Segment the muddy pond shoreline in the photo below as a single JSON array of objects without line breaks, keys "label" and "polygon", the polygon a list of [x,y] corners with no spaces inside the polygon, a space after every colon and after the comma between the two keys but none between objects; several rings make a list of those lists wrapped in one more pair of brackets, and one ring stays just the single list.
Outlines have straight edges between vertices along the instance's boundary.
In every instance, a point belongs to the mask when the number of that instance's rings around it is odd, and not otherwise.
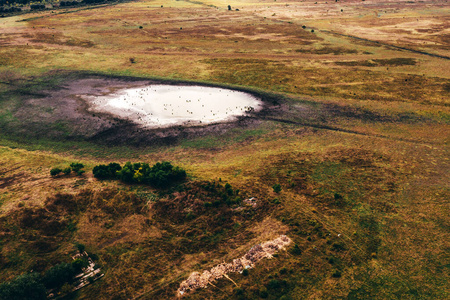
[{"label": "muddy pond shoreline", "polygon": [[[12,108],[13,121],[1,125],[3,132],[14,139],[81,140],[110,145],[131,145],[136,146],[161,145],[172,145],[183,139],[187,139],[210,135],[220,135],[234,128],[256,128],[267,115],[274,116],[280,109],[283,99],[279,96],[240,87],[225,85],[188,81],[144,78],[140,77],[118,76],[77,72],[63,75],[56,73],[56,77],[61,76],[55,85],[47,84],[45,89],[40,89],[41,83],[27,83],[28,95],[24,95],[21,88],[9,92],[19,94],[23,99],[20,104]],[[89,103],[82,97],[88,95],[107,95],[123,89],[141,87],[146,85],[195,86],[224,89],[245,93],[259,99],[262,103],[260,110],[251,111],[241,116],[236,116],[234,120],[229,120],[214,122],[207,124],[195,124],[195,126],[178,125],[161,128],[147,128],[135,122],[104,111],[91,111]]]}]

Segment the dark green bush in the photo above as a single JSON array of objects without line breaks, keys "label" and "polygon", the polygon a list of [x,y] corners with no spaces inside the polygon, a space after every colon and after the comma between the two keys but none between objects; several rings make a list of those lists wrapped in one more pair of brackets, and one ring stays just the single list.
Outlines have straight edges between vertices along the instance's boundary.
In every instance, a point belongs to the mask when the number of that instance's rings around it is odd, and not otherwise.
[{"label": "dark green bush", "polygon": [[76,243],[75,246],[79,252],[79,253],[83,253],[85,250],[85,245],[80,243]]},{"label": "dark green bush", "polygon": [[116,179],[117,177],[117,173],[123,168],[117,163],[111,163],[108,165],[99,165],[94,167],[93,170],[94,177],[98,179]]},{"label": "dark green bush", "polygon": [[334,193],[334,199],[337,200],[342,200],[343,198],[343,196],[338,193]]},{"label": "dark green bush", "polygon": [[55,288],[59,288],[67,282],[71,283],[76,272],[73,268],[71,264],[67,263],[62,263],[57,265],[56,265],[51,268],[44,274],[43,279],[43,283],[47,289]]},{"label": "dark green bush", "polygon": [[68,168],[63,169],[63,171],[62,171],[65,175],[69,175],[71,172],[72,171],[70,167],[66,167]]},{"label": "dark green bush", "polygon": [[111,163],[108,165],[108,169],[110,173],[111,178],[116,178],[117,176],[117,172],[121,170],[123,168],[119,165],[121,164],[115,163]]},{"label": "dark green bush", "polygon": [[339,270],[335,270],[332,274],[332,277],[337,278],[341,277],[341,272]]},{"label": "dark green bush", "polygon": [[84,165],[80,163],[71,163],[70,166],[72,170],[76,173],[78,173],[83,167],[84,169]]},{"label": "dark green bush", "polygon": [[30,7],[31,10],[34,10],[45,9],[45,5],[41,4],[31,4]]},{"label": "dark green bush", "polygon": [[342,242],[337,242],[332,244],[332,249],[335,251],[341,251],[346,250],[346,247],[344,243]]},{"label": "dark green bush", "polygon": [[71,264],[72,267],[74,271],[74,273],[79,273],[81,272],[83,268],[87,267],[89,264],[87,260],[79,258],[78,258],[74,260],[73,260]]},{"label": "dark green bush", "polygon": [[51,176],[55,176],[61,173],[63,171],[59,168],[54,168],[50,170],[50,174]]},{"label": "dark green bush", "polygon": [[272,187],[274,192],[277,193],[279,193],[282,189],[280,184],[274,184]]},{"label": "dark green bush", "polygon": [[129,162],[127,162],[122,169],[118,174],[118,178],[124,182],[127,183],[133,183],[134,171],[133,165]]},{"label": "dark green bush", "polygon": [[281,288],[281,284],[279,280],[273,279],[271,279],[267,285],[267,289],[276,290],[276,289],[280,289]]}]

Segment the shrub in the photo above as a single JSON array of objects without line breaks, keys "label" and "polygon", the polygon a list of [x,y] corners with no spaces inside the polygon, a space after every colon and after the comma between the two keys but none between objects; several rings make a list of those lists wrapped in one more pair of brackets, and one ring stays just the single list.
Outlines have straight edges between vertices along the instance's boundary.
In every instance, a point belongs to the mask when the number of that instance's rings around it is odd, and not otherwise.
[{"label": "shrub", "polygon": [[272,187],[274,192],[277,193],[279,193],[282,189],[280,184],[274,184]]},{"label": "shrub", "polygon": [[77,173],[79,173],[82,168],[84,168],[84,165],[80,163],[71,163],[70,166],[73,171]]},{"label": "shrub", "polygon": [[49,289],[54,288],[58,288],[62,286],[67,282],[72,283],[73,278],[76,273],[71,264],[67,263],[62,263],[57,265],[56,265],[49,269],[45,274],[43,278],[43,282],[45,286]]},{"label": "shrub", "polygon": [[302,252],[300,248],[296,243],[292,249],[291,248],[291,253],[295,255],[300,255]]},{"label": "shrub", "polygon": [[62,171],[65,175],[69,175],[71,172],[72,171],[70,167],[66,167],[68,168],[63,169],[63,171]]},{"label": "shrub", "polygon": [[73,287],[73,286],[68,283],[65,283],[61,288],[60,290],[61,294],[68,294],[72,291]]},{"label": "shrub", "polygon": [[226,183],[225,188],[226,191],[228,195],[231,195],[229,196],[233,195],[233,191],[232,186],[228,183]]},{"label": "shrub", "polygon": [[83,253],[85,250],[85,245],[80,243],[76,243],[75,246],[79,252],[79,253]]},{"label": "shrub", "polygon": [[249,272],[248,269],[244,269],[242,272],[243,277],[244,276],[248,276]]},{"label": "shrub", "polygon": [[81,272],[83,268],[87,267],[89,264],[87,260],[84,260],[80,258],[79,258],[72,261],[71,265],[75,273],[79,273]]},{"label": "shrub", "polygon": [[63,171],[59,168],[54,168],[50,170],[50,175],[52,176],[56,176],[62,172]]},{"label": "shrub", "polygon": [[341,272],[339,270],[335,270],[332,274],[332,277],[337,278],[341,277]]},{"label": "shrub", "polygon": [[68,6],[75,6],[80,4],[79,2],[75,1],[60,1],[60,5],[61,7]]},{"label": "shrub", "polygon": [[30,9],[33,10],[45,9],[45,5],[41,4],[32,4],[31,6],[30,4]]},{"label": "shrub", "polygon": [[116,177],[117,172],[121,170],[123,168],[119,165],[121,164],[115,163],[110,163],[108,166],[108,168],[110,172],[111,176]]},{"label": "shrub", "polygon": [[271,279],[267,285],[267,288],[273,290],[279,289],[281,288],[281,284],[279,280],[273,279]]},{"label": "shrub", "polygon": [[346,250],[345,244],[341,242],[337,242],[332,244],[332,249],[335,251],[341,251]]},{"label": "shrub", "polygon": [[122,169],[118,174],[118,178],[126,183],[132,183],[133,181],[134,172],[133,167],[130,162],[127,162]]},{"label": "shrub", "polygon": [[263,289],[262,287],[259,291],[259,296],[262,298],[267,298],[269,295],[267,289],[263,287]]},{"label": "shrub", "polygon": [[98,165],[93,168],[93,174],[95,178],[100,179],[109,179],[110,177],[110,175],[108,166],[104,165]]},{"label": "shrub", "polygon": [[338,193],[334,193],[334,198],[335,200],[339,200],[343,199],[343,196]]}]

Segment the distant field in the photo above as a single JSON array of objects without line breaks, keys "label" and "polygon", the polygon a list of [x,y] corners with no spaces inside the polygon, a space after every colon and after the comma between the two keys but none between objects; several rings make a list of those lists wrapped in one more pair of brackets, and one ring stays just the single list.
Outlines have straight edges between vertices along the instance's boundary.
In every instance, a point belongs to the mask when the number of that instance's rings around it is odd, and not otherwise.
[{"label": "distant field", "polygon": [[[185,299],[449,299],[449,259],[449,104],[450,94],[449,7],[447,1],[230,1],[145,1],[54,9],[0,18],[0,268],[0,284],[32,270],[43,274],[59,263],[70,262],[77,243],[84,244],[106,276],[69,296],[74,299],[174,299],[179,286],[193,271],[201,272],[244,255],[255,245],[285,234],[294,242],[271,259],[262,259],[247,274],[231,273],[208,287],[188,294]],[[90,114],[79,95],[99,88],[109,82],[112,90],[142,81],[217,86],[249,92],[263,99],[266,109],[235,122],[198,127],[144,130],[131,122],[105,114]],[[167,160],[187,171],[188,180],[165,189],[110,180],[100,181],[92,175],[93,166],[126,161],[154,163]],[[74,162],[84,163],[85,175],[50,176],[51,168],[64,168]],[[243,201],[255,197],[256,208]],[[69,291],[69,284],[57,291]]]}]

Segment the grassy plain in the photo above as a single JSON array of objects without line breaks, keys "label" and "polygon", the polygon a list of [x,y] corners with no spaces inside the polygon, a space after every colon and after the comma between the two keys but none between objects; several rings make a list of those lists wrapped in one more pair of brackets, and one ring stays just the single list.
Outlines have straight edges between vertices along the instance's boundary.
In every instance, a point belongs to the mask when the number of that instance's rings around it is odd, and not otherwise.
[{"label": "grassy plain", "polygon": [[[96,254],[106,277],[72,296],[81,299],[173,299],[179,284],[193,271],[201,271],[243,255],[251,246],[285,233],[301,248],[301,254],[285,251],[273,259],[262,261],[246,275],[230,274],[238,286],[225,279],[185,297],[189,299],[301,299],[449,299],[449,158],[448,154],[450,81],[448,7],[445,1],[257,1],[151,1],[145,0],[114,5],[38,12],[0,19],[0,267],[0,282],[31,270],[44,271],[60,261],[69,261],[76,242],[83,243],[90,252]],[[173,143],[129,146],[125,143],[107,144],[72,136],[71,127],[62,121],[49,122],[22,115],[20,109],[68,82],[94,73],[106,76],[133,76],[152,79],[169,79],[248,88],[268,93],[279,99],[279,109],[246,125],[177,140]],[[166,191],[93,179],[91,175],[50,178],[49,169],[80,161],[89,170],[98,163],[136,161],[157,162],[165,159],[188,170],[189,184]],[[235,210],[236,204],[196,210],[195,205],[216,199],[204,189],[206,183],[229,184],[240,191],[240,198],[257,197],[260,201],[258,209]],[[75,212],[54,204],[59,197],[77,203]],[[46,105],[39,116],[54,117],[56,108]],[[272,186],[278,182],[283,190],[274,194]],[[29,217],[37,222],[23,223]],[[80,119],[80,126],[90,124]]]}]

